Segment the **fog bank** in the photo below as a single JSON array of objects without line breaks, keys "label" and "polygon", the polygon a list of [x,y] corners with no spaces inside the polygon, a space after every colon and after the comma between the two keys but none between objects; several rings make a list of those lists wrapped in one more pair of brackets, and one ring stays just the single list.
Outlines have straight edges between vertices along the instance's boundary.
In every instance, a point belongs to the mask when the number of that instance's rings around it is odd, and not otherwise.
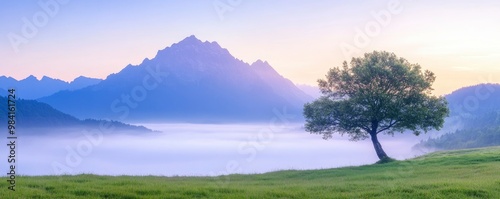
[{"label": "fog bank", "polygon": [[[23,132],[19,132],[19,137],[17,141],[17,173],[23,175],[52,175],[89,173],[103,175],[127,175],[198,176],[217,175],[233,173],[260,173],[278,170],[291,169],[315,169],[372,164],[378,160],[370,140],[354,142],[349,141],[347,137],[336,136],[330,140],[323,140],[320,135],[312,135],[304,131],[300,124],[290,124],[285,126],[255,125],[220,125],[198,124],[140,124],[152,129],[162,131],[162,133],[136,134],[101,134],[94,132],[60,132],[56,135],[30,136],[22,136]],[[417,143],[418,138],[381,136],[380,140],[388,155],[397,159],[411,158],[419,154],[411,150],[412,146]],[[2,147],[0,153],[8,154],[6,147]],[[9,168],[1,168],[5,172]]]}]

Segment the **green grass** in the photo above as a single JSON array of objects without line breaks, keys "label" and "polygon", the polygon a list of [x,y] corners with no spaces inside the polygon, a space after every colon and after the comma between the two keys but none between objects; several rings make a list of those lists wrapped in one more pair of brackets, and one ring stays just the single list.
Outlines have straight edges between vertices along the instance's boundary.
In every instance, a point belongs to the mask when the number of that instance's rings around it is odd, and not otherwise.
[{"label": "green grass", "polygon": [[2,179],[4,186],[0,191],[0,198],[121,198],[125,199],[144,198],[294,198],[447,198],[500,198],[500,147],[490,147],[477,149],[437,152],[406,161],[397,161],[381,164],[331,169],[298,171],[291,170],[251,175],[233,175],[216,177],[161,177],[149,176],[141,177],[121,176],[117,177],[89,175],[67,176],[46,176],[38,177],[18,176],[17,191],[13,192],[7,190],[5,178]]}]

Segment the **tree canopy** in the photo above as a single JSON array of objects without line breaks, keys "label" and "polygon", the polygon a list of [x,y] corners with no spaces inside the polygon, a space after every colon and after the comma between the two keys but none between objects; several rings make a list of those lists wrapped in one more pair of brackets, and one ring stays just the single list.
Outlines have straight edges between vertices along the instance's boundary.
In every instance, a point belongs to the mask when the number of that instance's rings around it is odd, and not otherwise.
[{"label": "tree canopy", "polygon": [[323,135],[323,139],[330,139],[334,133],[346,134],[354,141],[371,138],[373,144],[378,157],[382,160],[388,158],[377,138],[378,134],[383,132],[392,135],[396,132],[403,132],[408,129],[416,135],[434,129],[441,128],[448,113],[447,102],[443,97],[432,96],[432,85],[436,78],[433,72],[426,70],[422,72],[421,65],[409,63],[406,59],[397,57],[394,53],[373,51],[359,58],[353,58],[349,64],[344,60],[342,67],[337,67],[330,69],[325,80],[318,80],[319,86],[323,96],[315,101],[304,106],[304,115],[306,119],[305,127],[308,132]]}]

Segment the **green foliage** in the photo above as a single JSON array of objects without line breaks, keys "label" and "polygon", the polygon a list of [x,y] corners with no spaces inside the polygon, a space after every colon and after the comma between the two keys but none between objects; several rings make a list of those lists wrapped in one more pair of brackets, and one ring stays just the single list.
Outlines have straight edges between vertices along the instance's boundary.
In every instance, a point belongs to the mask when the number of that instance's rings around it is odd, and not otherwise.
[{"label": "green foliage", "polygon": [[[337,67],[330,70],[326,76],[326,80],[318,80],[320,88],[324,96],[314,102],[306,104],[304,108],[304,115],[306,119],[305,129],[312,133],[323,135],[323,139],[330,139],[334,133],[346,134],[353,140],[361,140],[370,137],[374,138],[379,133],[384,132],[388,134],[410,130],[416,135],[434,129],[441,128],[448,113],[446,100],[442,97],[431,96],[432,87],[435,77],[433,73],[427,70],[423,72],[418,64],[412,64],[403,58],[399,58],[393,53],[373,51],[360,58],[353,58],[349,65],[345,61],[342,67]],[[374,140],[374,144],[379,155],[379,150],[377,150],[378,141]]]},{"label": "green foliage", "polygon": [[[500,198],[500,151],[500,146],[480,149],[438,152],[409,160],[362,166],[331,169],[296,171],[296,170],[279,171],[265,174],[245,175],[234,175],[214,177],[198,177],[112,176],[83,175],[71,176],[38,176],[34,177],[18,176],[16,193],[11,191],[4,187],[0,191],[1,198],[63,198],[67,199],[88,198],[146,198],[150,199],[161,198],[259,198],[382,198]],[[7,177],[2,177],[3,182]]]}]

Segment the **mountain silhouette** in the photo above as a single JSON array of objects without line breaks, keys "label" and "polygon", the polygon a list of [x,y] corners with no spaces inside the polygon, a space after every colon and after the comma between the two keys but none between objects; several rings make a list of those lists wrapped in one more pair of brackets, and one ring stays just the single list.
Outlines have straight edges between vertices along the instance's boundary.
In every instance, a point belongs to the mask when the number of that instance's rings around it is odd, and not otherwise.
[{"label": "mountain silhouette", "polygon": [[267,62],[257,61],[251,65],[233,57],[228,50],[223,48],[216,42],[201,41],[194,36],[190,36],[179,42],[158,52],[154,59],[146,59],[138,66],[128,65],[118,73],[109,75],[106,79],[96,85],[73,91],[62,91],[50,96],[38,99],[51,105],[60,110],[82,118],[108,118],[121,121],[165,121],[188,122],[236,122],[269,121],[281,114],[293,115],[295,119],[300,119],[302,115],[302,108],[304,103],[312,99],[299,89],[289,80],[278,74]]},{"label": "mountain silhouette", "polygon": [[[32,75],[22,80],[17,80],[11,77],[0,76],[0,89],[6,90],[11,88],[15,88],[17,93],[20,98],[27,99],[35,99],[51,95],[59,91],[64,90],[75,90],[99,83],[102,80],[80,76],[70,83],[61,80],[48,77],[44,76],[39,80],[34,76]],[[6,95],[0,95],[1,97]]]},{"label": "mountain silhouette", "polygon": [[73,81],[68,84],[68,90],[77,90],[91,85],[95,85],[102,81],[101,79],[85,77],[84,76],[80,76],[76,78]]}]

